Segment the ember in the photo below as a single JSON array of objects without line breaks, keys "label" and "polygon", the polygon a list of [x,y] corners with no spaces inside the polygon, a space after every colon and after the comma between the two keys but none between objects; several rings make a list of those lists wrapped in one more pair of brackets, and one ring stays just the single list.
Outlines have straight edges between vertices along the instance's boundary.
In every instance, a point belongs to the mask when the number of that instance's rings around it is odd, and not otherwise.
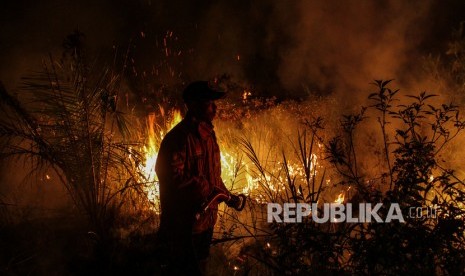
[{"label": "ember", "polygon": [[345,197],[344,192],[341,192],[335,200],[334,203],[336,203],[340,204],[344,203],[344,201]]}]

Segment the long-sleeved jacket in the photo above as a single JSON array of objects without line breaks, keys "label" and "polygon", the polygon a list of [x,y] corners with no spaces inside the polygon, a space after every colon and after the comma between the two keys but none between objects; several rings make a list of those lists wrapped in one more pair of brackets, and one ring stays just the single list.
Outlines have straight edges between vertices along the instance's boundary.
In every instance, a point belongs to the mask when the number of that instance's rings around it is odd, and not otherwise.
[{"label": "long-sleeved jacket", "polygon": [[217,215],[217,204],[208,209],[199,219],[195,219],[195,213],[200,210],[201,204],[207,200],[211,195],[219,190],[229,194],[221,179],[221,166],[220,153],[212,123],[200,121],[188,114],[185,118],[166,135],[161,144],[156,164],[156,172],[159,179],[161,207],[161,222],[160,229],[167,231],[176,231],[178,227],[192,228],[192,233],[199,233],[214,227]]}]

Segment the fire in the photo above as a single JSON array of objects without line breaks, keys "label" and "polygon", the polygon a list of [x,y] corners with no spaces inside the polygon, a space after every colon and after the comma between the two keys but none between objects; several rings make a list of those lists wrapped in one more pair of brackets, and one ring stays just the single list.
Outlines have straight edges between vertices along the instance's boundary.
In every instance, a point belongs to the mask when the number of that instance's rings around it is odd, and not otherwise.
[{"label": "fire", "polygon": [[[221,152],[221,158],[222,178],[228,188],[238,193],[242,193],[253,198],[256,202],[261,203],[267,202],[265,195],[261,190],[266,189],[270,192],[275,193],[285,193],[287,180],[285,176],[282,172],[284,163],[277,162],[275,167],[263,174],[254,173],[253,166],[240,158],[236,155],[237,149],[227,147],[219,141]],[[138,168],[144,178],[145,186],[144,190],[150,203],[154,206],[153,210],[158,212],[159,194],[158,180],[156,176],[155,166],[161,142],[165,135],[176,125],[182,120],[181,112],[176,109],[166,112],[160,106],[158,121],[155,113],[149,114],[147,118],[147,135],[146,142],[142,149],[143,155],[145,160]],[[292,163],[288,159],[287,168],[291,177],[296,179],[301,182],[305,180],[305,171],[299,163]],[[312,154],[309,158],[310,168],[311,175],[316,175],[317,171],[318,163],[316,154]],[[341,193],[336,201],[343,203],[345,194]],[[247,90],[244,95],[245,99],[252,94]]]},{"label": "fire", "polygon": [[252,95],[251,91],[245,90],[244,91],[242,95],[242,99],[244,103],[248,101],[246,100]]},{"label": "fire", "polygon": [[[174,109],[169,117],[165,121],[165,125],[162,127],[156,124],[156,117],[155,113],[149,113],[147,120],[147,140],[146,144],[143,148],[145,162],[139,168],[148,184],[145,187],[145,191],[150,202],[157,205],[159,197],[159,192],[158,185],[154,184],[158,181],[155,171],[155,166],[160,145],[160,143],[164,136],[176,125],[182,120],[182,118],[180,110]],[[165,116],[164,109],[160,107],[160,112],[164,118]],[[157,125],[158,130],[154,129]]]},{"label": "fire", "polygon": [[341,192],[338,196],[334,202],[335,203],[341,204],[343,203],[345,199],[345,195],[344,192]]},{"label": "fire", "polygon": [[[182,120],[181,112],[179,110],[175,109],[166,114],[163,108],[160,108],[160,112],[161,116],[164,120],[164,125],[160,126],[156,121],[156,113],[150,113],[147,118],[147,136],[146,143],[142,149],[145,161],[139,166],[139,170],[144,177],[146,182],[145,189],[149,201],[157,207],[159,200],[159,191],[157,183],[158,180],[156,176],[155,167],[161,141],[166,134],[177,124]],[[221,157],[222,177],[225,181],[234,178],[237,161],[234,155],[229,152],[223,145],[221,148]],[[249,172],[248,166],[243,161],[242,164],[245,168],[245,172],[246,182],[243,188],[242,192],[248,194],[253,190],[258,189],[257,179],[252,178]]]},{"label": "fire", "polygon": [[[246,195],[249,195],[253,190],[257,189],[259,185],[256,180],[252,177],[250,173],[246,173],[246,175],[245,176],[247,185],[242,189],[242,193]],[[247,165],[244,167],[246,168],[246,172],[250,171]]]},{"label": "fire", "polygon": [[148,131],[148,138],[147,145],[144,146],[143,150],[145,154],[145,162],[141,170],[146,179],[150,182],[155,181],[155,173],[154,169],[159,148],[155,140],[155,133],[154,129],[155,117],[155,113],[150,113],[147,119]]}]

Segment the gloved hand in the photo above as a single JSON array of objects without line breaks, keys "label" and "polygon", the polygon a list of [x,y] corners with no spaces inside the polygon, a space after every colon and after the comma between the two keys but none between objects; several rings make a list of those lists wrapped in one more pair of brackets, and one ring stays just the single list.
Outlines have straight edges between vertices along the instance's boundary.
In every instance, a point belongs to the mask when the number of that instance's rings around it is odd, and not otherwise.
[{"label": "gloved hand", "polygon": [[228,206],[240,211],[244,208],[246,198],[245,195],[242,194],[238,196],[239,195],[230,194],[230,199],[226,202],[227,206]]}]

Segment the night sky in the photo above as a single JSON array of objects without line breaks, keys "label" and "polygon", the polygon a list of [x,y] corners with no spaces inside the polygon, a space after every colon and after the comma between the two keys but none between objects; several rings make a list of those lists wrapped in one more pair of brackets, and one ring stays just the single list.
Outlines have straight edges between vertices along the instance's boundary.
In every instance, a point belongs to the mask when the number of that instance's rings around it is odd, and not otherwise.
[{"label": "night sky", "polygon": [[[465,2],[460,0],[410,1],[284,1],[246,0],[230,1],[224,0],[208,1],[150,0],[128,1],[61,1],[57,0],[35,1],[2,1],[0,23],[0,78],[8,90],[13,90],[20,84],[20,76],[41,68],[41,62],[50,53],[59,57],[63,38],[77,29],[86,35],[86,48],[95,55],[110,55],[128,50],[139,77],[146,71],[146,77],[161,83],[180,83],[196,79],[209,79],[222,74],[227,74],[267,95],[300,96],[305,90],[320,93],[331,93],[337,91],[359,91],[374,79],[393,78],[407,86],[421,79],[419,62],[425,55],[444,55],[453,30],[459,28],[461,21],[465,20]],[[164,38],[170,51],[167,58],[164,45]],[[157,76],[154,69],[159,69]]]}]

